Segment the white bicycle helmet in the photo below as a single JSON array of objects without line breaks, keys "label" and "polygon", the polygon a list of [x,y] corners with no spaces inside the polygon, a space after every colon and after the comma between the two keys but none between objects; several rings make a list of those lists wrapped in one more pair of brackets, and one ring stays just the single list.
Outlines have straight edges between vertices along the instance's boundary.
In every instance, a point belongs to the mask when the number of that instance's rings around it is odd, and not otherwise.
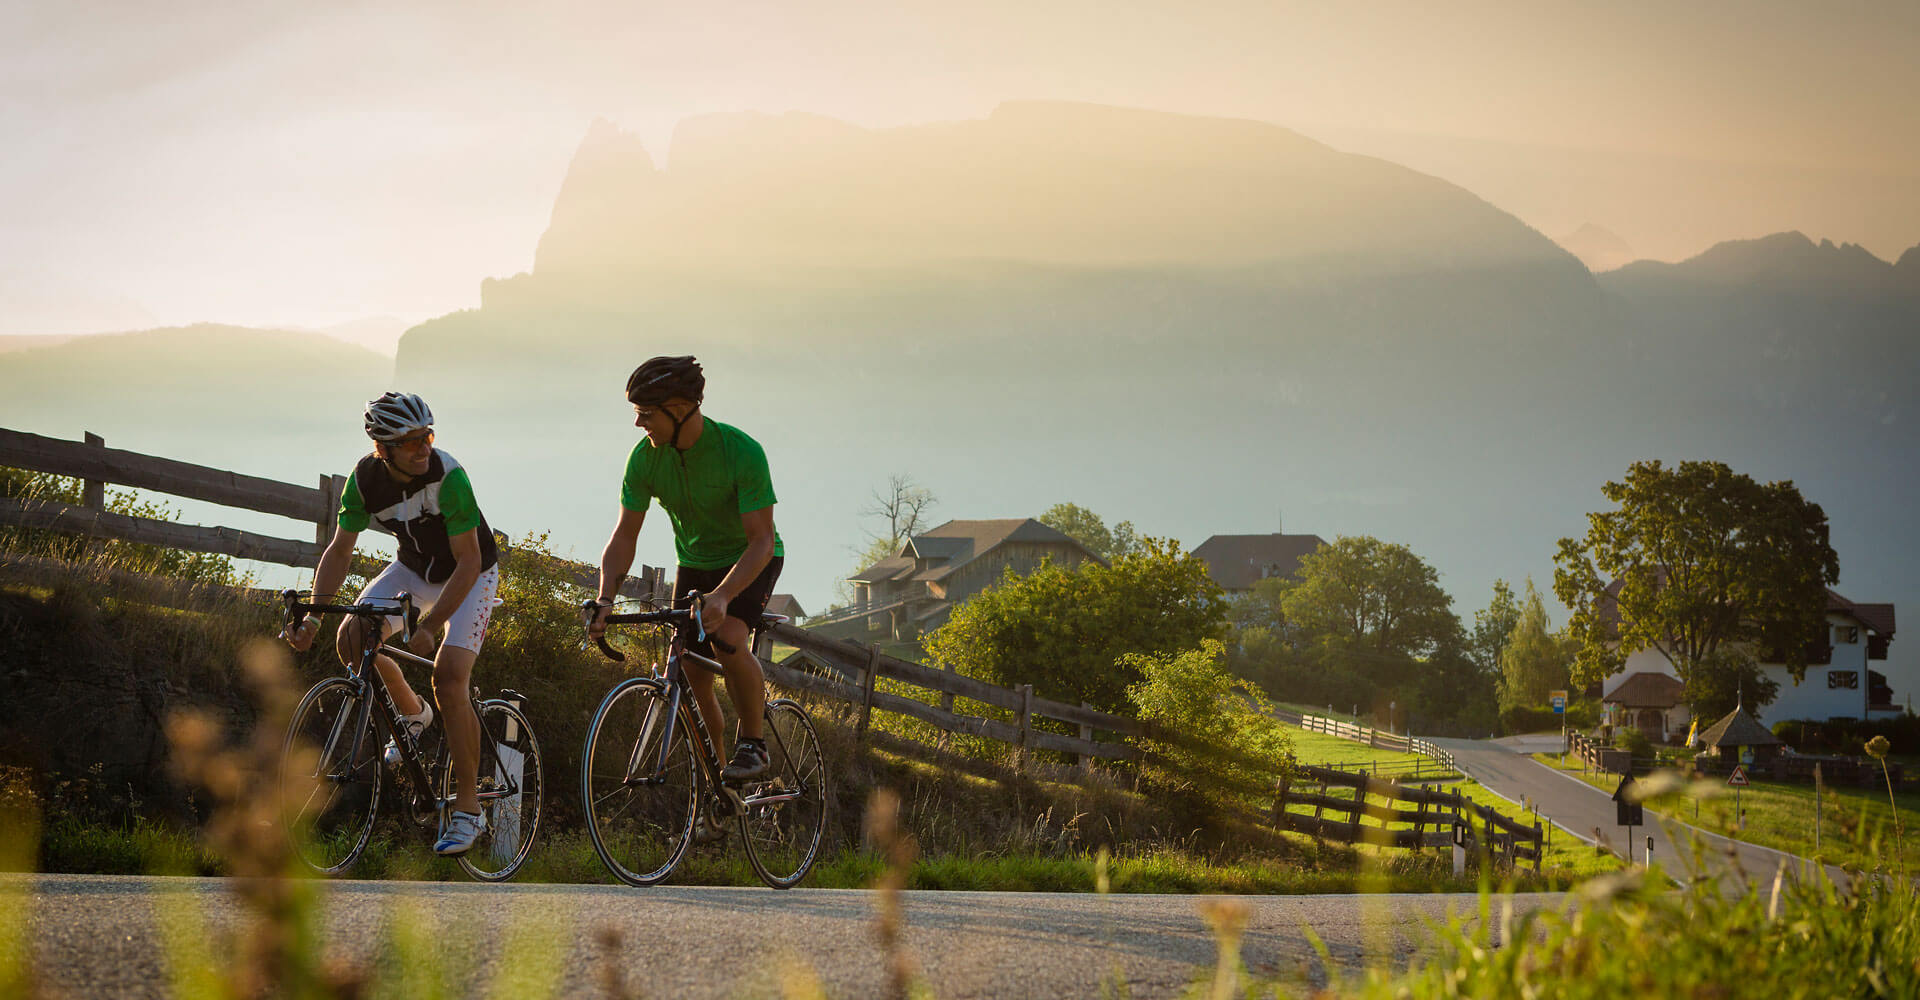
[{"label": "white bicycle helmet", "polygon": [[390,442],[432,427],[433,417],[430,408],[419,395],[388,392],[367,404],[364,416],[364,426],[369,438],[379,442]]}]

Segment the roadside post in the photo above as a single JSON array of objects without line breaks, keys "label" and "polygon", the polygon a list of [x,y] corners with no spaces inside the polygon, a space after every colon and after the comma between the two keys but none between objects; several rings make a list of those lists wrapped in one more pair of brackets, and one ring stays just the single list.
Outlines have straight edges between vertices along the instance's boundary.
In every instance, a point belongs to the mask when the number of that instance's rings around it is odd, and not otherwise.
[{"label": "roadside post", "polygon": [[1824,787],[1822,772],[1820,763],[1816,762],[1813,772],[1816,810],[1816,852],[1820,850],[1822,810],[1822,798]]},{"label": "roadside post", "polygon": [[1624,776],[1612,797],[1617,807],[1617,823],[1626,828],[1626,842],[1629,864],[1633,864],[1633,827],[1644,824],[1643,808],[1634,789],[1634,779],[1630,772]]},{"label": "roadside post", "polygon": [[1462,877],[1465,872],[1466,850],[1466,830],[1463,824],[1456,822],[1453,827],[1453,873],[1455,877]]},{"label": "roadside post", "polygon": [[1554,714],[1560,717],[1562,728],[1562,764],[1568,748],[1568,732],[1566,722],[1566,707],[1568,694],[1567,690],[1552,690],[1550,694],[1550,702]]},{"label": "roadside post", "polygon": [[1749,786],[1749,781],[1744,763],[1735,765],[1726,783],[1735,790],[1736,800],[1736,831],[1744,831],[1744,812],[1741,806],[1740,790]]}]

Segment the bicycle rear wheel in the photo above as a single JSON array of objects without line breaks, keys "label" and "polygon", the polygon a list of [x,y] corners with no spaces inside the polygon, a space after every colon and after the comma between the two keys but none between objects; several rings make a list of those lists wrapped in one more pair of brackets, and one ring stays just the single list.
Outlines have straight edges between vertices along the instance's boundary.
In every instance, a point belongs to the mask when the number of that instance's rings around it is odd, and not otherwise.
[{"label": "bicycle rear wheel", "polygon": [[[457,859],[461,867],[477,880],[496,882],[509,880],[527,859],[538,830],[544,795],[543,764],[537,740],[523,713],[504,700],[489,700],[475,706],[481,731],[477,781],[486,828],[472,847]],[[442,797],[450,803],[454,795],[453,769],[449,758],[441,773]]]},{"label": "bicycle rear wheel", "polygon": [[382,777],[381,742],[363,686],[343,677],[325,679],[308,691],[295,710],[283,750],[280,772],[283,822],[298,857],[317,872],[332,875],[348,869],[367,847],[374,827]]},{"label": "bicycle rear wheel", "polygon": [[761,879],[774,888],[785,889],[800,883],[817,859],[826,821],[828,801],[828,776],[817,733],[805,711],[791,699],[778,699],[766,704],[765,726],[771,766],[763,778],[745,783],[740,789],[743,806],[739,819],[741,836],[750,863]]},{"label": "bicycle rear wheel", "polygon": [[631,678],[615,686],[604,699],[589,728],[582,765],[582,791],[588,831],[596,852],[614,875],[625,883],[644,887],[664,880],[683,856],[691,839],[696,813],[697,778],[688,720],[684,712],[672,727],[671,744],[665,746],[671,704],[665,684],[651,678]]}]

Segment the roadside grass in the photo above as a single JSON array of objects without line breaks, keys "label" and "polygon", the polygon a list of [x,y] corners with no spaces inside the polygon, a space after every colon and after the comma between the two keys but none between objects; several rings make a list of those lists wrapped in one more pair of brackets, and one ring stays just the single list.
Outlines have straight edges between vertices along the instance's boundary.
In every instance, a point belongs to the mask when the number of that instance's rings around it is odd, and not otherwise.
[{"label": "roadside grass", "polygon": [[[1905,844],[1897,844],[1886,787],[1826,787],[1821,799],[1818,849],[1815,845],[1816,814],[1814,786],[1757,781],[1739,792],[1738,803],[1746,815],[1745,830],[1736,829],[1734,814],[1736,795],[1722,780],[1711,780],[1711,791],[1681,804],[1648,804],[1648,810],[1712,833],[1848,869],[1920,874],[1920,792],[1895,793]],[[1536,754],[1533,758],[1611,794],[1620,782],[1616,775],[1584,773],[1580,761],[1570,754],[1563,765],[1559,754]]]},{"label": "roadside grass", "polygon": [[[1362,765],[1392,765],[1395,773],[1424,761],[1430,769],[1442,766],[1424,755],[1371,747],[1366,744],[1327,734],[1315,732],[1288,725],[1285,730],[1293,742],[1295,758],[1301,763],[1346,770],[1363,770]],[[1452,772],[1435,770],[1436,775]]]}]

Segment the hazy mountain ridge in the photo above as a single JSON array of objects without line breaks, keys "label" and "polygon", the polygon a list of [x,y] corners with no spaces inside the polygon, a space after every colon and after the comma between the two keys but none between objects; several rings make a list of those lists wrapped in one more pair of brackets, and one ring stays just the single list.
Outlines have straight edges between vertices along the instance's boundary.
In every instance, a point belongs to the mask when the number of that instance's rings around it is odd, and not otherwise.
[{"label": "hazy mountain ridge", "polygon": [[1537,265],[1564,270],[1564,281],[1585,280],[1571,256],[1523,223],[1458,187],[1383,161],[1345,154],[1272,124],[1074,104],[1011,101],[983,120],[872,130],[812,115],[710,114],[681,123],[663,170],[636,140],[597,122],[579,149],[540,245],[533,275],[565,284],[639,282],[718,268],[742,280],[775,280],[788,269],[808,276],[824,269],[897,270],[979,261],[1066,267],[1235,267],[1297,260],[1341,263],[1347,271],[1445,270]]},{"label": "hazy mountain ridge", "polygon": [[1681,289],[1744,287],[1771,292],[1807,292],[1830,295],[1871,294],[1920,296],[1920,245],[1907,250],[1896,263],[1885,262],[1857,244],[1821,240],[1817,245],[1804,234],[1794,230],[1749,240],[1726,240],[1692,258],[1678,262],[1636,261],[1600,278],[1602,287],[1628,297]]}]

